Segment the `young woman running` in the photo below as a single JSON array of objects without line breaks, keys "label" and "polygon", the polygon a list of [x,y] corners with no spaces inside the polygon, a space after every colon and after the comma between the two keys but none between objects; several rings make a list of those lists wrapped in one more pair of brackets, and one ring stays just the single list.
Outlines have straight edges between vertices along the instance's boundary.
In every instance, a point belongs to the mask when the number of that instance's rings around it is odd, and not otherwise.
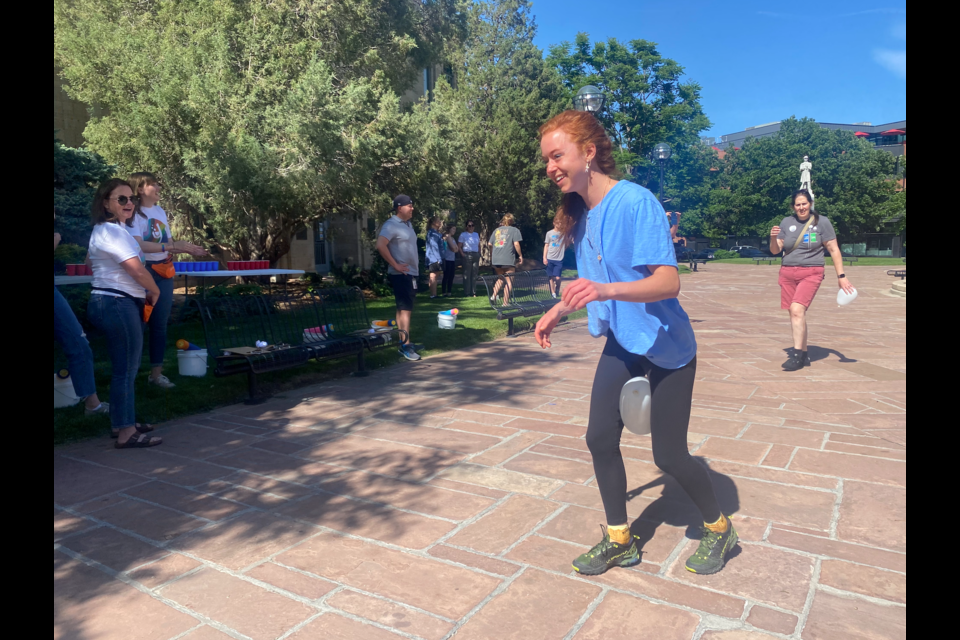
[{"label": "young woman running", "polygon": [[791,321],[794,346],[788,350],[788,359],[782,366],[785,371],[797,371],[811,364],[808,352],[808,333],[806,315],[825,277],[825,250],[830,253],[837,273],[839,287],[849,294],[855,290],[844,272],[841,252],[834,229],[828,218],[819,215],[812,209],[812,196],[804,188],[794,194],[792,200],[794,215],[783,219],[780,225],[772,228],[770,242],[770,251],[775,255],[785,250],[779,277],[781,289],[781,308],[789,311]]},{"label": "young woman running", "polygon": [[677,299],[680,289],[679,273],[665,212],[655,197],[644,187],[614,179],[615,168],[611,143],[600,123],[589,112],[565,111],[540,128],[547,174],[565,195],[556,219],[560,230],[575,244],[580,279],[566,287],[560,302],[537,323],[536,338],[543,349],[551,347],[550,334],[563,316],[587,307],[591,334],[606,341],[593,386],[587,439],[607,519],[603,541],[573,562],[574,569],[584,575],[599,575],[614,567],[636,566],[641,558],[627,516],[627,477],[619,445],[624,425],[618,410],[622,386],[633,377],[648,375],[652,389],[652,446],[656,466],[676,479],[702,513],[704,524],[699,550],[685,563],[688,570],[702,575],[719,572],[739,539],[730,520],[722,514],[707,469],[688,454],[687,435],[697,363],[697,346],[690,321]]}]

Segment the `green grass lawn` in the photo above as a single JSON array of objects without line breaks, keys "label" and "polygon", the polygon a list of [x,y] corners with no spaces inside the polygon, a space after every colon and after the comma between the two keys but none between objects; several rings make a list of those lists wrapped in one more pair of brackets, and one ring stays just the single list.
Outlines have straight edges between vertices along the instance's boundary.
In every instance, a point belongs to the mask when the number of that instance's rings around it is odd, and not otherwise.
[{"label": "green grass lawn", "polygon": [[[906,266],[901,258],[865,257],[860,257],[857,262],[852,263],[852,266]],[[735,258],[733,259],[722,259],[711,261],[712,263],[733,264],[743,264],[756,265],[755,260],[748,258]],[[831,267],[833,263],[831,258],[826,258],[826,264]],[[770,264],[775,265],[780,265],[780,259],[776,259]]]},{"label": "green grass lawn", "polygon": [[[243,401],[247,395],[247,379],[245,375],[216,379],[210,371],[205,378],[179,377],[175,341],[184,338],[203,347],[204,341],[202,327],[197,321],[170,326],[165,372],[177,386],[176,390],[164,391],[147,385],[147,357],[138,378],[136,392],[138,421],[156,424]],[[424,356],[433,355],[504,337],[509,329],[506,321],[498,321],[486,297],[470,298],[456,297],[431,301],[421,293],[414,313],[412,331],[414,340],[427,346]],[[312,362],[290,370],[259,376],[262,394],[281,395],[285,391],[341,378],[356,370],[356,358],[349,358],[321,363]],[[54,411],[54,443],[58,444],[101,434],[109,429],[109,420],[105,418],[85,419],[82,406]],[[91,344],[96,358],[95,371],[99,395],[103,401],[109,400],[110,368],[103,336],[91,335]],[[366,301],[370,320],[388,320],[396,317],[393,297]],[[406,362],[394,349],[388,348],[378,353],[367,355],[367,368],[375,369]],[[437,314],[453,308],[460,309],[456,331],[438,329]],[[531,330],[538,318],[515,319],[516,331]],[[66,366],[66,360],[55,344],[54,370]],[[578,312],[569,319],[585,317],[586,312]],[[457,286],[454,293],[461,294],[462,288]]]}]

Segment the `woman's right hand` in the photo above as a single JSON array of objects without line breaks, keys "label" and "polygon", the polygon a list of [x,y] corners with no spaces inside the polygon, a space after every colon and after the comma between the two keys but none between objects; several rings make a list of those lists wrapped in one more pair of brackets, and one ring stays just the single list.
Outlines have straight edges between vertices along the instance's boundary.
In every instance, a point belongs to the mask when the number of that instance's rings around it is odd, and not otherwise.
[{"label": "woman's right hand", "polygon": [[153,290],[146,290],[146,301],[148,305],[155,306],[160,298],[160,293],[158,288],[154,288]]},{"label": "woman's right hand", "polygon": [[778,226],[774,226],[771,231],[770,235],[772,236],[770,237],[777,238],[781,233],[781,228]]},{"label": "woman's right hand", "polygon": [[557,311],[557,307],[555,307],[542,317],[538,322],[535,328],[535,337],[537,342],[543,349],[547,349],[553,347],[549,337],[559,323],[561,316]]}]

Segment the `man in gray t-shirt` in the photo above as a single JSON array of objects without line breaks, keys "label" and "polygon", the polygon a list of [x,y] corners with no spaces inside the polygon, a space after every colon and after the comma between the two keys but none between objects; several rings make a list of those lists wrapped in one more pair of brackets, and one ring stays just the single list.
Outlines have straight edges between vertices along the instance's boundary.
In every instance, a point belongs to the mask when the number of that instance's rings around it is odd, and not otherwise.
[{"label": "man in gray t-shirt", "polygon": [[[821,216],[810,224],[802,238],[799,238],[801,233],[804,229],[805,223],[800,221],[794,215],[783,219],[780,225],[780,233],[777,237],[783,244],[785,254],[782,261],[782,266],[795,267],[823,267],[825,263],[825,244],[837,238],[834,228],[828,218]],[[801,242],[797,244],[798,237]]]},{"label": "man in gray t-shirt", "polygon": [[407,343],[400,345],[400,354],[412,361],[421,360],[416,351],[423,349],[423,345],[415,345],[410,341],[412,312],[414,307],[419,271],[419,254],[417,244],[417,235],[411,223],[414,210],[413,200],[408,196],[402,195],[396,198],[394,202],[395,215],[384,223],[381,229],[377,244],[377,250],[389,266],[388,272],[396,301],[398,327],[407,334]]}]

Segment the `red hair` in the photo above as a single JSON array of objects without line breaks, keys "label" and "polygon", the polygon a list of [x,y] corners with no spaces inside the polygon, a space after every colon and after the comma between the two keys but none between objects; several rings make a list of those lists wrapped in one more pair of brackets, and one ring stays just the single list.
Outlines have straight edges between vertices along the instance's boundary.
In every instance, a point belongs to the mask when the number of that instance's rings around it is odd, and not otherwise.
[{"label": "red hair", "polygon": [[[605,175],[610,176],[616,174],[616,163],[613,157],[613,146],[605,130],[592,113],[568,110],[559,114],[550,120],[539,129],[541,137],[558,130],[566,132],[584,155],[588,146],[592,144],[596,149],[596,155],[592,163]],[[576,227],[585,212],[585,203],[578,193],[564,194],[561,205],[554,220],[557,229],[572,242]]]}]

